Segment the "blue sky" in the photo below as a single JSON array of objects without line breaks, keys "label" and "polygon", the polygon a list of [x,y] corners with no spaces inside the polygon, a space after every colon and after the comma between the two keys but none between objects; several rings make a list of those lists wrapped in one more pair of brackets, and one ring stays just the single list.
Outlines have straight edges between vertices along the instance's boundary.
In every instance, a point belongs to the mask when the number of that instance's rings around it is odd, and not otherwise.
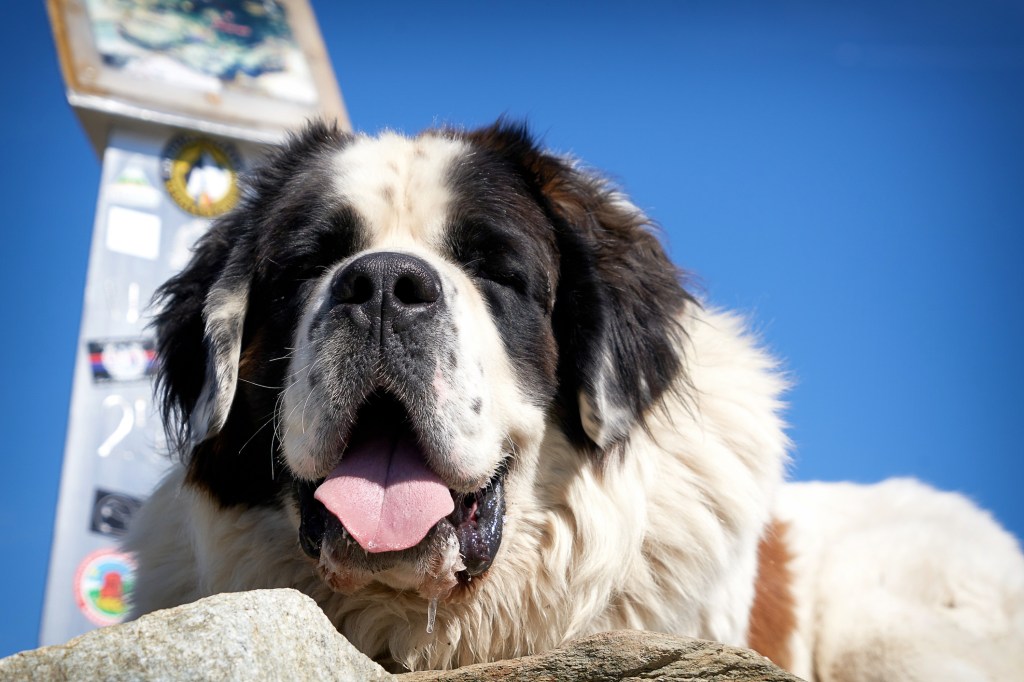
[{"label": "blue sky", "polygon": [[[413,132],[435,123],[483,124],[502,114],[526,118],[549,145],[607,171],[663,226],[672,258],[693,274],[708,302],[744,311],[796,381],[789,397],[795,478],[867,481],[905,474],[965,493],[990,510],[1020,538],[1024,533],[1024,391],[1024,4],[1002,0],[832,3],[765,0],[731,3],[700,1],[573,5],[522,1],[501,6],[466,3],[338,3],[313,2],[353,123],[364,131],[391,128]],[[3,86],[1,191],[6,240],[0,277],[0,338],[7,369],[2,400],[6,494],[0,497],[0,583],[5,586],[0,632],[0,656],[36,645],[100,165],[66,101],[43,3],[15,2],[5,8],[0,53]]]}]

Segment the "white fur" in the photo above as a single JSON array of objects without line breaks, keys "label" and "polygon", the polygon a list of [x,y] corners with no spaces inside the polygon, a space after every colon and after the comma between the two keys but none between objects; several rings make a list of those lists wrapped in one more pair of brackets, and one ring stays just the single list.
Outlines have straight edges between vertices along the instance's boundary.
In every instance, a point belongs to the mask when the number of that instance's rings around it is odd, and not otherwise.
[{"label": "white fur", "polygon": [[467,153],[467,144],[459,140],[442,137],[422,137],[410,139],[391,132],[377,137],[361,136],[347,146],[337,155],[334,166],[337,170],[335,186],[338,193],[356,208],[373,235],[373,241],[378,248],[424,247],[436,249],[440,247],[451,196],[445,181],[447,172],[458,159]]},{"label": "white fur", "polygon": [[636,417],[633,412],[612,400],[607,389],[608,378],[612,373],[612,360],[606,348],[601,357],[602,368],[595,380],[593,390],[593,398],[581,389],[578,396],[578,404],[581,421],[585,431],[598,447],[604,448],[628,435],[630,425]]},{"label": "white fur", "polygon": [[987,515],[961,495],[936,491],[914,480],[896,479],[875,485],[808,483],[786,485],[776,505],[777,516],[790,524],[795,560],[798,627],[793,644],[793,672],[809,679],[846,680],[1020,680],[1024,674],[1024,562],[1018,544]]},{"label": "white fur", "polygon": [[202,389],[192,416],[190,427],[191,442],[193,446],[201,442],[209,435],[219,431],[227,419],[236,391],[242,332],[247,306],[248,286],[231,286],[220,283],[208,294],[204,309],[206,337],[211,341],[211,354],[206,372],[207,380]]}]

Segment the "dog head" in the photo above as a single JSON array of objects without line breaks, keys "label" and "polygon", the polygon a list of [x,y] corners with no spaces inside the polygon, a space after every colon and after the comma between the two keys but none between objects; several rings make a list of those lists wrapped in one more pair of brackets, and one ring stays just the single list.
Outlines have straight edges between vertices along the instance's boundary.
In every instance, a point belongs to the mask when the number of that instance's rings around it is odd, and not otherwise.
[{"label": "dog head", "polygon": [[295,511],[297,540],[330,588],[350,595],[373,581],[430,597],[450,595],[498,561],[504,523],[517,510],[511,490],[527,486],[545,464],[541,444],[548,429],[559,429],[583,457],[603,457],[621,447],[682,370],[678,317],[689,300],[644,216],[606,181],[540,149],[522,127],[502,122],[474,133],[438,129],[411,139],[390,133],[375,137],[348,135],[315,123],[268,158],[250,178],[242,205],[210,227],[187,268],[162,288],[156,324],[161,362],[159,384],[166,421],[187,465],[189,484],[206,491],[220,504],[282,506]]}]

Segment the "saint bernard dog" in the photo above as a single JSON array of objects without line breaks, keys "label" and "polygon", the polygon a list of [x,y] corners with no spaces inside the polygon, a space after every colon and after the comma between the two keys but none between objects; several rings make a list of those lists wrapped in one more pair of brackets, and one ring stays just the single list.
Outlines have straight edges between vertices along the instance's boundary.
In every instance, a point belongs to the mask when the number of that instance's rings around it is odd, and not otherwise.
[{"label": "saint bernard dog", "polygon": [[903,479],[871,486],[784,483],[789,445],[780,413],[787,378],[735,314],[717,310],[686,292],[685,279],[661,248],[650,220],[611,183],[572,160],[543,151],[522,126],[502,121],[481,131],[432,130],[415,137],[352,135],[316,122],[269,156],[250,177],[240,206],[212,225],[185,270],[161,287],[155,323],[160,359],[158,393],[180,462],[139,513],[127,544],[137,556],[135,615],[224,592],[289,586],[310,595],[354,646],[392,670],[439,669],[541,652],[588,633],[623,628],[655,630],[751,647],[808,680],[1019,680],[1024,673],[1024,561],[1015,539],[964,498]]}]

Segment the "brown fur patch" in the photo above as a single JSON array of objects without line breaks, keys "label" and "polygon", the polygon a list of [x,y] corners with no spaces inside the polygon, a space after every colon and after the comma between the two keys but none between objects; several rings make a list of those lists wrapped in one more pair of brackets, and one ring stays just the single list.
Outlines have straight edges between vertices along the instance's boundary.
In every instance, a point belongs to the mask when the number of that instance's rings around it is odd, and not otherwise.
[{"label": "brown fur patch", "polygon": [[758,551],[758,574],[755,589],[755,596],[750,615],[748,646],[783,668],[788,669],[791,663],[790,639],[796,627],[795,605],[792,590],[792,572],[789,565],[792,557],[786,542],[787,524],[773,520],[767,527],[760,541]]}]

